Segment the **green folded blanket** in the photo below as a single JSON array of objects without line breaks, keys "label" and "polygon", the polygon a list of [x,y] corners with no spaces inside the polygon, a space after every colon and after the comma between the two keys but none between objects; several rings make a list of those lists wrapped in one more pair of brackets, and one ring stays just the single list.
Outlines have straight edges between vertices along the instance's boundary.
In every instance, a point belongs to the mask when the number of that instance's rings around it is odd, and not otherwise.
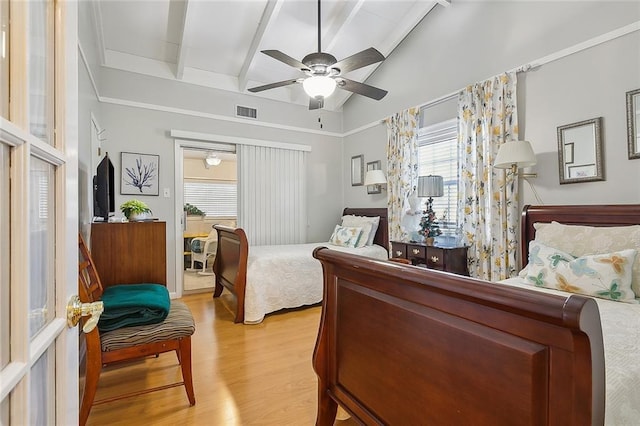
[{"label": "green folded blanket", "polygon": [[158,284],[123,284],[109,287],[105,289],[101,299],[104,305],[104,310],[98,322],[98,327],[101,332],[109,331],[124,327],[153,324],[161,322],[167,317],[170,307],[170,298],[166,287]]}]

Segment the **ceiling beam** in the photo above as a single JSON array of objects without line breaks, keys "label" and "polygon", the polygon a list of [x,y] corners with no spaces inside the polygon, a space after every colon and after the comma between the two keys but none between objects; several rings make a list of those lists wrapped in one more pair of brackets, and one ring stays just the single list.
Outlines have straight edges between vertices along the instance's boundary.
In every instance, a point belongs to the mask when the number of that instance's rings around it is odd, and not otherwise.
[{"label": "ceiling beam", "polygon": [[177,80],[182,80],[184,76],[184,70],[185,66],[186,54],[188,49],[189,37],[187,27],[188,29],[187,23],[191,14],[193,13],[193,4],[188,0],[184,0],[184,5],[182,25],[180,29],[181,34],[177,57],[175,75]]},{"label": "ceiling beam", "polygon": [[106,65],[106,57],[104,37],[103,22],[102,14],[101,9],[101,5],[99,1],[93,1],[88,3],[92,9],[92,16],[96,37],[97,48],[99,57],[100,65]]},{"label": "ceiling beam", "polygon": [[[447,0],[434,1],[430,6],[425,7],[425,2],[415,2],[414,6],[407,12],[405,16],[410,17],[403,21],[403,25],[399,25],[395,32],[389,33],[385,40],[385,43],[377,47],[380,52],[387,58],[393,51],[405,38],[422,20],[430,12],[442,1],[449,1]],[[351,92],[341,91],[334,92],[335,100],[335,110],[340,109],[351,95]],[[358,77],[358,81],[363,82],[376,70],[381,63],[366,68],[361,71],[362,75]]]},{"label": "ceiling beam", "polygon": [[249,71],[252,67],[256,56],[259,54],[258,49],[266,32],[275,21],[285,0],[268,0],[257,29],[238,76],[238,88],[239,92],[244,92],[246,89],[249,81],[248,78]]},{"label": "ceiling beam", "polygon": [[351,22],[363,6],[365,0],[360,0],[356,2],[346,2],[342,3],[344,9],[337,14],[338,16],[324,32],[322,39],[322,50],[326,52],[330,52],[334,49],[340,34]]}]

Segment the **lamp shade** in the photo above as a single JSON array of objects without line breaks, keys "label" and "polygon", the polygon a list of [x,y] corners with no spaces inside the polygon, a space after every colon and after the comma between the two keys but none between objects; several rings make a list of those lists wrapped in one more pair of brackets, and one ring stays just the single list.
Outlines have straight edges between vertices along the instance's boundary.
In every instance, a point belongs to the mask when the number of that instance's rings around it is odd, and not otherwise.
[{"label": "lamp shade", "polygon": [[439,197],[444,195],[443,177],[435,175],[431,175],[427,176],[420,176],[418,182],[418,197]]},{"label": "lamp shade", "polygon": [[513,168],[514,164],[517,168],[521,168],[533,166],[537,163],[535,155],[529,141],[511,141],[503,144],[500,147],[494,163],[494,167],[502,169],[506,169]]},{"label": "lamp shade", "polygon": [[370,170],[366,173],[364,185],[367,186],[372,185],[385,184],[387,183],[385,173],[381,170]]},{"label": "lamp shade", "polygon": [[336,87],[336,81],[332,78],[325,76],[315,76],[307,78],[303,81],[303,87],[305,91],[310,97],[314,98],[321,97],[325,98],[331,95],[334,91]]}]

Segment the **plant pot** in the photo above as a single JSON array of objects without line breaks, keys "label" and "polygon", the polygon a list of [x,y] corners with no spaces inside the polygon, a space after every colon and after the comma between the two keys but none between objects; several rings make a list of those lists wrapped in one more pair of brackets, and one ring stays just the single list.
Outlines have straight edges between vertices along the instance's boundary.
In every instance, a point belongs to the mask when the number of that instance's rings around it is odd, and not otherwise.
[{"label": "plant pot", "polygon": [[131,213],[128,218],[129,221],[142,221],[150,219],[150,215],[147,211],[142,213]]},{"label": "plant pot", "polygon": [[427,246],[433,246],[434,244],[434,237],[427,237],[425,240]]}]

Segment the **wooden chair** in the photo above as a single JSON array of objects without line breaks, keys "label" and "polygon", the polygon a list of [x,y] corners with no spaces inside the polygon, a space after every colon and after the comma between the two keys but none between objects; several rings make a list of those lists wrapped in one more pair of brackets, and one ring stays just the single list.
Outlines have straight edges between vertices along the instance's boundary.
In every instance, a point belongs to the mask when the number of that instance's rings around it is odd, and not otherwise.
[{"label": "wooden chair", "polygon": [[[173,300],[167,318],[161,323],[141,326],[125,327],[100,334],[98,327],[85,334],[86,342],[86,376],[80,411],[79,426],[85,426],[92,406],[125,398],[177,386],[185,386],[188,399],[191,406],[195,404],[195,399],[192,381],[191,352],[191,336],[195,330],[194,320],[188,307],[182,302]],[[102,368],[110,364],[154,355],[175,350],[181,368],[183,381],[134,392],[94,402],[99,378]],[[100,300],[103,289],[91,256],[80,234],[79,236],[79,295],[81,302],[88,303]],[[90,319],[85,317],[82,324]]]}]

